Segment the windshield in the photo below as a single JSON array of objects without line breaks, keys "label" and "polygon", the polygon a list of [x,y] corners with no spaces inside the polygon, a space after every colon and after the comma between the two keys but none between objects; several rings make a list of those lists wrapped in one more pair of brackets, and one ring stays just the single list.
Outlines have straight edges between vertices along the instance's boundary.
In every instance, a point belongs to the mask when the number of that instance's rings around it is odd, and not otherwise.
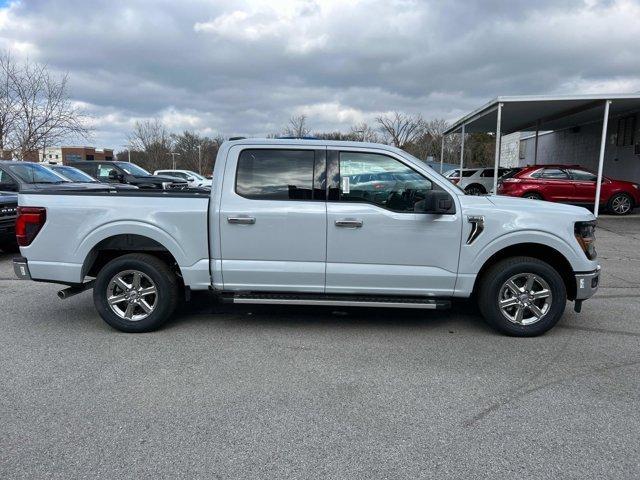
[{"label": "windshield", "polygon": [[116,165],[122,169],[127,173],[131,175],[138,176],[147,176],[151,174],[139,166],[132,163],[124,162],[117,162]]},{"label": "windshield", "polygon": [[67,183],[71,181],[64,177],[41,165],[28,162],[22,162],[19,163],[5,165],[9,170],[23,181],[27,183],[35,183],[52,184]]},{"label": "windshield", "polygon": [[65,177],[70,180],[77,182],[84,183],[89,182],[94,183],[99,182],[89,175],[82,171],[76,168],[68,166],[57,166],[55,167],[51,167],[54,172]]}]

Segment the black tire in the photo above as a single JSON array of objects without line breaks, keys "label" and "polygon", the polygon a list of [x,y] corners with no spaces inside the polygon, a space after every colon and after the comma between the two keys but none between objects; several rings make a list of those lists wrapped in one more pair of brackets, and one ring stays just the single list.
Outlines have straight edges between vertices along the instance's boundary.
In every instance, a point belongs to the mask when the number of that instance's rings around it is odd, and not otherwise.
[{"label": "black tire", "polygon": [[634,206],[634,202],[633,198],[629,195],[625,193],[617,193],[610,198],[607,204],[608,211],[615,215],[626,215],[630,214],[633,210]]},{"label": "black tire", "polygon": [[465,192],[470,195],[483,195],[487,193],[485,188],[482,185],[478,184],[471,184],[465,188]]},{"label": "black tire", "polygon": [[[553,327],[560,319],[565,309],[567,297],[565,284],[559,273],[551,266],[545,262],[535,258],[521,256],[523,257],[511,257],[503,260],[490,267],[479,280],[480,284],[478,292],[478,306],[484,318],[491,326],[504,333],[512,336],[527,337],[537,336],[543,334]],[[545,313],[536,321],[527,325],[516,323],[508,319],[499,306],[500,297],[507,281],[517,275],[526,275],[530,273],[546,282],[551,294]],[[530,315],[534,315],[533,310],[529,311],[527,306],[522,309]],[[548,300],[535,300],[538,304]],[[516,310],[521,304],[512,307]],[[524,298],[525,303],[531,300]],[[526,291],[521,293],[526,296]]]},{"label": "black tire", "polygon": [[[96,278],[93,293],[94,304],[98,312],[105,322],[117,330],[130,333],[149,332],[157,329],[165,323],[173,313],[177,305],[179,296],[179,286],[176,276],[165,262],[153,255],[134,253],[121,256],[109,262],[101,269]],[[158,294],[151,294],[154,302],[153,309],[145,318],[138,320],[131,320],[123,318],[114,312],[107,299],[109,294],[108,290],[111,280],[117,275],[127,271],[133,271],[140,272],[148,277],[147,280],[152,281]],[[140,314],[145,315],[140,307],[135,307]],[[127,302],[123,301],[126,307]]]},{"label": "black tire", "polygon": [[529,193],[525,193],[522,197],[523,198],[538,200],[543,200],[543,196],[538,193],[534,192],[527,192]]}]

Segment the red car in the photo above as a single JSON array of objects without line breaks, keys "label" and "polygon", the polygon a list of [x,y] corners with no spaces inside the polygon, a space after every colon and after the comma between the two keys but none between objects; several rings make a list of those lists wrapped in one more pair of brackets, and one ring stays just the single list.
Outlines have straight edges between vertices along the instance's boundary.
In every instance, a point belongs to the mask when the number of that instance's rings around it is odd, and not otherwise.
[{"label": "red car", "polygon": [[[595,200],[596,184],[596,174],[578,165],[538,165],[522,168],[511,176],[501,179],[498,186],[498,194],[558,202],[562,202],[587,206],[592,206]],[[612,214],[623,215],[630,213],[636,206],[640,206],[640,186],[636,183],[611,179],[603,176],[601,190],[601,205],[606,207]]]}]

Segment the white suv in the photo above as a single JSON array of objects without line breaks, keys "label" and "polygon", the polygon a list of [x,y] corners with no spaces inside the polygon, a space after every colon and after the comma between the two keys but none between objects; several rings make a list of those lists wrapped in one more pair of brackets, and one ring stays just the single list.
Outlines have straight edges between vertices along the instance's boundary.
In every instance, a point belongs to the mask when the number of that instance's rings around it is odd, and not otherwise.
[{"label": "white suv", "polygon": [[212,180],[208,179],[201,175],[192,171],[186,170],[174,170],[171,169],[167,170],[155,170],[154,175],[174,177],[187,181],[189,187],[210,188],[212,184]]},{"label": "white suv", "polygon": [[[459,169],[453,169],[448,171],[443,174],[450,181],[462,189],[468,194],[473,195],[480,195],[489,193],[493,188],[494,167],[488,168],[462,169],[462,180],[460,181]],[[499,178],[513,169],[510,168],[498,168],[498,175]]]}]

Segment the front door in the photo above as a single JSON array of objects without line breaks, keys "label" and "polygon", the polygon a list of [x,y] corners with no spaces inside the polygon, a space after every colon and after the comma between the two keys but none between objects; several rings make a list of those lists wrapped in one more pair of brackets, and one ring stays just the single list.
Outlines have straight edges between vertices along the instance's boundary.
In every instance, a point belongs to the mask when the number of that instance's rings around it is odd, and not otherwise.
[{"label": "front door", "polygon": [[424,198],[424,191],[431,189],[445,189],[435,181],[420,173],[390,152],[346,150],[328,152],[330,190],[327,205],[327,256],[326,293],[349,293],[450,296],[455,286],[460,248],[461,228],[460,208],[453,215],[438,215],[416,212],[415,204]]},{"label": "front door", "polygon": [[326,251],[326,178],[325,148],[297,146],[293,148],[252,148],[248,146],[236,146],[231,149],[227,158],[219,216],[222,281],[224,290],[289,291],[324,292]]}]

